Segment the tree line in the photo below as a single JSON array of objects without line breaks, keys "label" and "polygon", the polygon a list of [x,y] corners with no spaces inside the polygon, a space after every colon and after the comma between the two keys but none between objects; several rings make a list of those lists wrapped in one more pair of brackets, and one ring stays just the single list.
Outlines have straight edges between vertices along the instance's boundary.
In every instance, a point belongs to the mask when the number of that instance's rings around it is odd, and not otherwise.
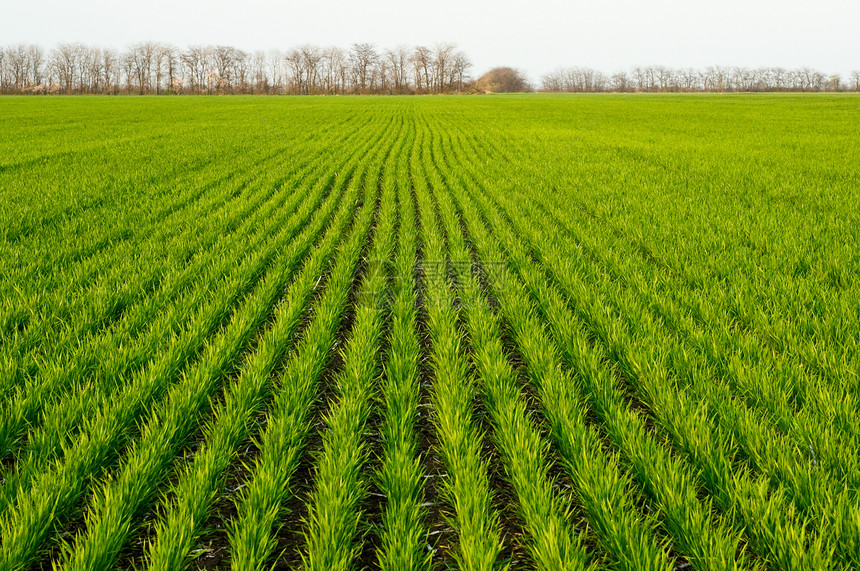
[{"label": "tree line", "polygon": [[170,44],[154,42],[134,43],[121,51],[75,43],[60,44],[49,50],[35,44],[16,44],[0,49],[0,93],[10,94],[382,94],[433,93],[463,92],[475,85],[469,74],[472,64],[468,56],[451,43],[441,43],[434,46],[401,46],[382,50],[370,43],[356,43],[349,48],[302,45],[285,51],[277,50],[247,52],[232,46],[218,45],[193,46],[183,49]]},{"label": "tree line", "polygon": [[[495,68],[476,81],[469,75],[473,66],[468,56],[453,43],[441,43],[434,46],[400,46],[383,50],[370,43],[355,43],[349,48],[302,45],[290,49],[247,52],[232,46],[218,45],[191,46],[184,49],[166,43],[140,42],[119,50],[66,42],[46,51],[41,45],[20,43],[0,49],[0,94],[377,94],[456,93],[475,91],[528,91],[532,89],[520,72],[509,68]],[[852,72],[847,79],[808,68],[763,67],[759,68],[711,66],[701,69],[658,66],[637,66],[628,71],[610,74],[586,67],[565,68],[543,75],[538,90],[550,92],[726,92],[787,91],[808,92],[860,91],[860,70]]]},{"label": "tree line", "polygon": [[808,67],[793,69],[778,67],[762,67],[758,68],[710,66],[703,69],[685,68],[678,69],[662,66],[638,66],[627,72],[621,72],[609,75],[594,69],[579,67],[560,69],[544,75],[541,80],[541,90],[551,92],[781,92],[819,92],[860,91],[860,70],[852,72],[846,82],[839,74],[826,74]]}]

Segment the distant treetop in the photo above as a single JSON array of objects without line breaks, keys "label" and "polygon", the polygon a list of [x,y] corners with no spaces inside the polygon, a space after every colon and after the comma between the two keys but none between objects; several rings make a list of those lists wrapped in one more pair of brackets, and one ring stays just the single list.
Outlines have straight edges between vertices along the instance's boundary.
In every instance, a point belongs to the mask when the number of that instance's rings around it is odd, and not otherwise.
[{"label": "distant treetop", "polygon": [[518,93],[532,91],[531,87],[523,75],[519,70],[509,67],[496,67],[487,72],[477,80],[476,87],[478,91],[486,93]]}]

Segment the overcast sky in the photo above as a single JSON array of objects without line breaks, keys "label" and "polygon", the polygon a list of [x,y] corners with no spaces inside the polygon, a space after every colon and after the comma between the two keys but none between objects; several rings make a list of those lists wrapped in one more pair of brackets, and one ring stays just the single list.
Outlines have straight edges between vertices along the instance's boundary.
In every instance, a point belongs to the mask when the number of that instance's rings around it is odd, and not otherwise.
[{"label": "overcast sky", "polygon": [[471,56],[476,75],[498,64],[519,67],[535,81],[544,73],[563,66],[586,66],[612,72],[649,64],[702,67],[710,65],[813,67],[827,73],[847,74],[860,66],[860,0],[527,0],[516,2],[501,0],[437,0],[433,2],[410,0],[139,0],[0,0],[0,45],[30,41],[50,47],[60,42],[78,41],[118,49],[134,41],[157,40],[184,46],[203,43],[228,44],[247,50],[291,47],[302,43],[348,46],[355,42],[371,42],[381,47],[454,42]]}]

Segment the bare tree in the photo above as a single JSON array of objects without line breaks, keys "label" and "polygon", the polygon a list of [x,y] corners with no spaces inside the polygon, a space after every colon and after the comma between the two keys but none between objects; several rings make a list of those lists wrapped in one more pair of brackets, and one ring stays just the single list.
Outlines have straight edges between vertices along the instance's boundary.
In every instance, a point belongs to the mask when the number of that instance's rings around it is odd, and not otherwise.
[{"label": "bare tree", "polygon": [[786,69],[779,67],[774,67],[768,69],[768,84],[770,88],[776,91],[780,91],[784,89],[786,77]]},{"label": "bare tree", "polygon": [[359,92],[367,92],[372,86],[372,81],[374,78],[373,68],[376,64],[379,56],[374,45],[369,43],[357,43],[352,46],[350,53],[350,61],[353,72],[355,86]]},{"label": "bare tree", "polygon": [[156,94],[160,94],[163,89],[172,93],[179,66],[178,49],[174,46],[167,44],[156,44],[153,62],[155,76],[155,84]]},{"label": "bare tree", "polygon": [[9,72],[10,83],[15,92],[21,93],[27,85],[27,79],[29,75],[29,65],[27,55],[27,46],[22,43],[6,48],[6,60]]},{"label": "bare tree", "polygon": [[300,55],[303,63],[304,73],[303,85],[305,94],[317,93],[319,90],[319,78],[323,57],[321,49],[315,46],[306,44],[299,47]]},{"label": "bare tree", "polygon": [[103,93],[102,78],[103,80],[102,68],[103,62],[101,49],[96,47],[85,47],[81,50],[80,57],[81,55],[80,68],[81,70],[78,90],[83,93]]},{"label": "bare tree", "polygon": [[101,55],[102,63],[101,70],[103,75],[101,82],[105,93],[116,92],[118,91],[120,80],[120,74],[119,59],[117,53],[110,49],[101,49]]},{"label": "bare tree", "polygon": [[134,59],[130,51],[126,49],[120,56],[119,64],[120,68],[120,77],[125,79],[124,88],[127,93],[132,93],[132,87],[134,63]]},{"label": "bare tree", "polygon": [[341,93],[345,92],[349,74],[348,67],[348,55],[345,50],[337,46],[324,48],[321,53],[321,73],[323,86],[322,87],[326,93]]},{"label": "bare tree", "polygon": [[272,90],[276,93],[283,88],[284,84],[285,70],[284,66],[285,56],[280,50],[271,50],[269,53],[269,67]]},{"label": "bare tree", "polygon": [[166,62],[164,46],[157,44],[154,47],[151,65],[151,75],[153,78],[151,87],[154,87],[154,91],[156,95],[160,95],[162,91],[167,71],[167,62]]},{"label": "bare tree", "polygon": [[462,92],[465,86],[469,71],[473,66],[472,62],[465,52],[461,51],[457,51],[452,58],[451,72],[452,70],[452,84],[455,84],[457,92]]},{"label": "bare tree", "polygon": [[134,86],[139,94],[143,95],[153,91],[153,86],[152,82],[154,65],[159,46],[152,42],[143,42],[134,44],[129,47],[124,55],[124,60],[129,67],[132,75],[130,79],[129,84]]},{"label": "bare tree", "polygon": [[453,44],[447,43],[440,43],[435,46],[433,57],[433,63],[435,70],[435,84],[433,91],[439,93],[445,92],[450,86],[445,84],[448,78],[449,66],[456,48]]},{"label": "bare tree", "polygon": [[815,80],[814,75],[814,70],[808,67],[804,67],[798,70],[797,70],[800,87],[801,91],[809,91],[813,90]]},{"label": "bare tree", "polygon": [[645,68],[637,66],[632,69],[633,75],[633,79],[636,91],[643,91],[647,90],[647,82]]},{"label": "bare tree", "polygon": [[285,53],[284,60],[289,75],[288,84],[288,92],[295,94],[303,94],[304,66],[304,62],[300,49],[294,48]]},{"label": "bare tree", "polygon": [[730,91],[748,91],[745,88],[745,77],[747,73],[746,68],[739,66],[734,66],[728,70],[727,75],[726,88]]},{"label": "bare tree", "polygon": [[267,93],[269,89],[269,83],[266,71],[266,56],[265,52],[261,50],[257,50],[252,55],[250,59],[251,73],[253,80],[252,93]]},{"label": "bare tree", "polygon": [[56,75],[61,88],[64,93],[74,93],[78,71],[80,55],[83,47],[78,44],[60,44],[51,52],[51,65]]},{"label": "bare tree", "polygon": [[823,91],[826,79],[825,75],[819,71],[813,71],[812,76],[812,89],[815,91]]},{"label": "bare tree", "polygon": [[248,53],[242,50],[237,50],[236,54],[237,56],[234,66],[234,76],[235,84],[234,88],[238,89],[239,93],[249,93],[251,90],[251,72],[252,68],[251,57]]},{"label": "bare tree", "polygon": [[30,73],[29,82],[31,86],[42,86],[45,61],[45,54],[44,50],[41,46],[34,44],[30,44],[27,49],[27,55],[29,62],[29,69]]},{"label": "bare tree", "polygon": [[825,90],[830,91],[837,92],[842,90],[844,84],[840,75],[838,74],[833,74],[826,78],[825,83]]},{"label": "bare tree", "polygon": [[850,79],[850,83],[852,91],[860,91],[860,70],[855,70],[851,72]]},{"label": "bare tree", "polygon": [[211,49],[205,46],[191,46],[180,55],[180,60],[188,78],[189,88],[192,93],[201,93],[208,92],[211,88]]},{"label": "bare tree", "polygon": [[731,84],[727,70],[719,66],[715,66],[708,68],[712,77],[713,89],[714,90],[721,92],[731,89]]},{"label": "bare tree", "polygon": [[391,76],[392,74],[388,60],[381,56],[377,61],[374,67],[374,74],[373,93],[380,94],[394,94],[394,84]]},{"label": "bare tree", "polygon": [[691,68],[686,68],[678,71],[677,74],[678,84],[680,89],[687,92],[693,91],[696,89],[699,75],[695,69]]},{"label": "bare tree", "polygon": [[193,93],[197,93],[199,89],[198,76],[197,72],[199,65],[198,59],[199,55],[198,50],[193,47],[190,47],[180,54],[179,59],[185,75],[188,79],[189,90]]},{"label": "bare tree", "polygon": [[0,49],[0,92],[5,93],[9,93],[8,79],[8,75],[6,69],[7,60],[6,55],[6,49]]},{"label": "bare tree", "polygon": [[630,90],[631,81],[627,73],[622,71],[614,74],[610,77],[609,85],[612,91],[619,92],[626,92]]},{"label": "bare tree", "polygon": [[218,45],[210,49],[212,56],[212,67],[210,72],[214,82],[213,86],[217,93],[233,93],[235,68],[237,63],[241,58],[245,57],[244,53],[231,46]]},{"label": "bare tree", "polygon": [[434,69],[432,63],[432,53],[429,47],[421,46],[417,46],[413,51],[411,59],[413,67],[416,90],[419,92],[429,92],[432,88],[434,80]]},{"label": "bare tree", "polygon": [[409,49],[405,46],[401,45],[396,48],[385,50],[384,57],[390,74],[394,92],[401,94],[405,92],[408,86],[408,76],[407,67],[409,63]]},{"label": "bare tree", "polygon": [[673,72],[670,68],[663,66],[654,66],[654,76],[655,80],[652,85],[656,84],[656,88],[661,91],[673,91],[676,84]]}]

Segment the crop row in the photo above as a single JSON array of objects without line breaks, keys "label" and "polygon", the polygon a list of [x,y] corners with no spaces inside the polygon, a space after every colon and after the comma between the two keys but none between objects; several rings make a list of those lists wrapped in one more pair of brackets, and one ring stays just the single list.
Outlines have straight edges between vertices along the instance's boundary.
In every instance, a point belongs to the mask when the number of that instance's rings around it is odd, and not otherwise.
[{"label": "crop row", "polygon": [[[47,101],[69,124],[61,130],[37,113],[9,131],[34,137],[32,147],[15,149],[8,134],[0,135],[0,197],[10,197],[0,237],[0,570],[56,569],[444,569],[852,569],[860,567],[860,444],[856,350],[857,300],[852,202],[845,197],[857,168],[837,168],[804,138],[845,137],[845,128],[822,107],[774,98],[768,111],[747,99],[705,99],[639,98],[352,98],[152,101]],[[755,131],[730,120],[738,113],[757,125]],[[105,111],[123,108],[126,122]]]}]

